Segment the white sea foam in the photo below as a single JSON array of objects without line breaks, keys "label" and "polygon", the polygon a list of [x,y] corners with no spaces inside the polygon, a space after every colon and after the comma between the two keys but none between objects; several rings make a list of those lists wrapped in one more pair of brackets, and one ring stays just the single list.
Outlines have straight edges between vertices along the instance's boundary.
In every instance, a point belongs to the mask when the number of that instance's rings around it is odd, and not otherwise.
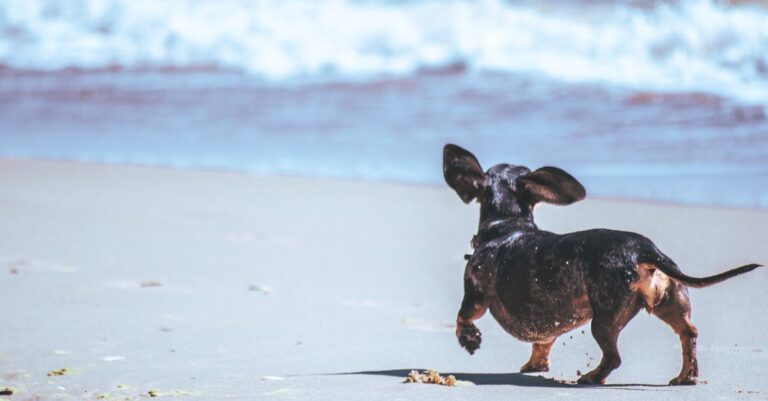
[{"label": "white sea foam", "polygon": [[768,11],[751,6],[728,7],[710,0],[689,0],[647,8],[626,5],[564,5],[556,3],[446,0],[398,1],[182,0],[4,0],[0,2],[0,62],[10,68],[53,70],[64,68],[193,68],[208,67],[240,70],[274,81],[309,78],[359,79],[384,75],[406,75],[425,70],[460,66],[471,71],[498,71],[539,74],[568,82],[593,82],[664,91],[706,91],[751,102],[768,104]]}]

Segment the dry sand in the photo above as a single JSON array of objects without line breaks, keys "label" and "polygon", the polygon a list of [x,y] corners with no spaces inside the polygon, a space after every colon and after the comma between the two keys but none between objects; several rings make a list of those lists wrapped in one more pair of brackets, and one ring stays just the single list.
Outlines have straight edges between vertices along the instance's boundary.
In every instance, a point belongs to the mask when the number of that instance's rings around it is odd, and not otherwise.
[{"label": "dry sand", "polygon": [[[304,400],[536,399],[661,400],[768,399],[768,321],[767,268],[704,290],[692,290],[694,321],[700,330],[699,351],[702,384],[694,387],[668,387],[663,385],[679,371],[681,360],[678,339],[663,323],[643,312],[628,325],[619,341],[624,364],[608,378],[609,386],[588,388],[561,383],[592,367],[601,356],[586,327],[561,338],[553,350],[551,373],[524,375],[515,373],[528,357],[529,346],[506,335],[489,315],[477,322],[484,335],[483,347],[472,357],[458,346],[452,327],[462,294],[463,255],[476,225],[477,205],[466,206],[447,188],[140,168],[32,161],[5,160],[0,164],[0,388],[14,388],[13,400],[94,399],[131,400],[151,396],[209,400],[299,399]],[[596,227],[632,230],[648,235],[690,275],[706,275],[749,262],[768,263],[768,211],[712,209],[591,199],[568,207],[538,207],[537,224],[556,233]],[[474,382],[476,386],[456,387],[401,383],[409,370],[429,368]],[[63,368],[63,375],[46,375]]]}]

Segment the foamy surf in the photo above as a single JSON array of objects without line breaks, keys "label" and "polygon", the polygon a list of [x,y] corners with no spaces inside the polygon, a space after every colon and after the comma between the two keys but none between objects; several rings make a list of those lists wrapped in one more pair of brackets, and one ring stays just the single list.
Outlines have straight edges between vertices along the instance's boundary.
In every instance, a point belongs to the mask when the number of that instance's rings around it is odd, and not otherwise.
[{"label": "foamy surf", "polygon": [[571,83],[595,83],[662,92],[704,92],[745,102],[768,105],[768,11],[751,5],[732,7],[710,0],[687,0],[645,8],[631,3],[510,2],[491,0],[473,2],[457,0],[392,2],[339,0],[322,2],[266,0],[257,2],[238,0],[71,0],[6,0],[0,4],[0,62],[8,68],[25,70],[94,69],[192,69],[207,68],[242,71],[273,82],[311,79],[356,80],[392,76],[406,76],[425,70],[455,68],[473,73],[490,71],[532,74]]}]

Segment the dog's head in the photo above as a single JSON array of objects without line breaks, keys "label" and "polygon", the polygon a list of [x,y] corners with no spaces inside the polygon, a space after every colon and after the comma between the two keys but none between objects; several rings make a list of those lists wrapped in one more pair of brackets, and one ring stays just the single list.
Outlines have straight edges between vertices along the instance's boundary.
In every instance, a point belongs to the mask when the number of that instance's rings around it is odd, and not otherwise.
[{"label": "dog's head", "polygon": [[453,188],[464,202],[468,203],[475,199],[481,204],[481,222],[489,218],[514,217],[527,217],[531,215],[534,205],[540,201],[559,205],[567,205],[583,199],[586,195],[585,189],[576,179],[566,172],[556,167],[545,167],[532,171],[526,167],[507,164],[499,164],[484,172],[476,157],[468,151],[456,145],[449,144],[444,147],[443,156],[443,170],[445,179],[448,185]]}]

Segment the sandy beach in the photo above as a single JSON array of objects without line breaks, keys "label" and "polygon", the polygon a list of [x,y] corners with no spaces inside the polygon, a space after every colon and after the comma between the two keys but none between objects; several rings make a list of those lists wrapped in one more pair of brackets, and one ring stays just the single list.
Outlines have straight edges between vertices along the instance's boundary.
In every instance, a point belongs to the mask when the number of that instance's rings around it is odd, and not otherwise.
[{"label": "sandy beach", "polygon": [[[459,347],[452,331],[462,294],[463,257],[477,223],[477,204],[465,206],[448,187],[413,186],[357,181],[258,176],[244,174],[6,159],[0,162],[0,390],[10,388],[9,400],[137,400],[152,396],[207,400],[293,399],[298,400],[491,400],[495,399],[674,400],[737,400],[768,399],[768,371],[766,267],[707,289],[692,290],[693,320],[699,330],[699,359],[702,383],[694,387],[669,387],[665,385],[681,368],[679,340],[660,320],[641,312],[623,332],[619,342],[623,363],[600,388],[568,384],[596,364],[601,355],[586,326],[560,338],[553,350],[551,371],[544,374],[517,374],[529,355],[529,345],[508,336],[488,314],[477,323],[484,336],[482,348],[472,357]],[[701,277],[750,262],[768,264],[767,210],[692,207],[591,198],[569,207],[540,206],[535,213],[539,227],[558,233],[598,227],[635,231],[648,236],[688,274]],[[431,368],[475,384],[456,387],[401,383],[409,370]]]}]

